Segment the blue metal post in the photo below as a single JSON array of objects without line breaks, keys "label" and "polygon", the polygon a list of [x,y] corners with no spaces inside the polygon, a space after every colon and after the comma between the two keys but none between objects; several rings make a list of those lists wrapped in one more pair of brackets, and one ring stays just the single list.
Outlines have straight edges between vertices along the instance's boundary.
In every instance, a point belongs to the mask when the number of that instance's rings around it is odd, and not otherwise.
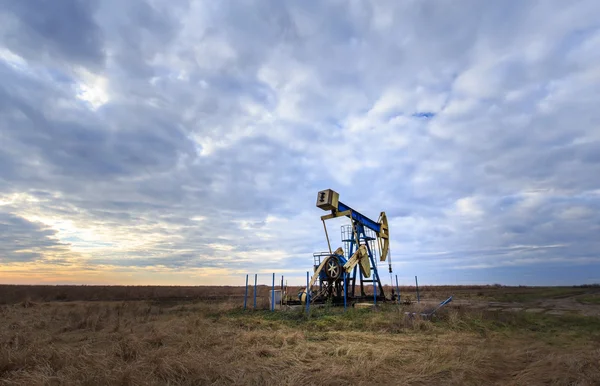
[{"label": "blue metal post", "polygon": [[343,272],[344,288],[344,310],[348,309],[347,308],[347,274],[344,270]]},{"label": "blue metal post", "polygon": [[257,274],[255,274],[254,287],[254,292],[253,297],[254,295],[253,309],[256,309],[257,303],[256,296],[257,298]]},{"label": "blue metal post", "polygon": [[453,297],[454,296],[450,296],[449,298],[439,304],[434,310],[429,313],[429,316],[433,315],[435,312],[452,301]]},{"label": "blue metal post", "polygon": [[420,297],[419,293],[418,280],[416,275],[415,278],[416,286],[417,302],[420,303]]},{"label": "blue metal post", "polygon": [[396,281],[397,295],[397,303],[400,303],[400,293],[398,283],[398,279],[396,274],[395,277]]},{"label": "blue metal post", "polygon": [[275,300],[274,296],[275,286],[275,273],[273,273],[272,286],[272,292],[271,307],[271,311],[274,311]]},{"label": "blue metal post", "polygon": [[247,305],[248,287],[248,273],[246,276],[245,297],[244,295],[244,310],[246,310]]},{"label": "blue metal post", "polygon": [[376,281],[376,275],[374,270],[373,275],[373,281],[374,299],[374,306],[376,306],[376,298],[377,294]]},{"label": "blue metal post", "polygon": [[306,281],[306,311],[307,315],[309,311],[310,298],[309,283],[309,273],[307,270]]}]

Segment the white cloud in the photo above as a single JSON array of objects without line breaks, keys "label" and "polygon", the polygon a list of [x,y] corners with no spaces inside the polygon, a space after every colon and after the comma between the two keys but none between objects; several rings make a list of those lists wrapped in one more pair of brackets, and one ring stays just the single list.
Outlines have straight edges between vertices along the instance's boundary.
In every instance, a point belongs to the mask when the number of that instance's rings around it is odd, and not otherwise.
[{"label": "white cloud", "polygon": [[[322,188],[338,189],[344,202],[375,218],[382,209],[390,215],[393,252],[406,271],[423,271],[441,281],[446,267],[498,268],[574,264],[582,267],[596,263],[590,256],[598,252],[598,178],[600,171],[599,91],[597,3],[448,2],[306,3],[244,3],[232,8],[220,2],[107,1],[94,7],[80,4],[57,15],[22,4],[1,12],[15,23],[0,26],[0,36],[9,40],[0,54],[0,211],[23,232],[49,232],[87,266],[120,269],[147,279],[146,266],[164,272],[190,271],[202,279],[213,273],[280,270],[302,271],[311,264],[311,251],[325,249],[319,210],[314,207],[314,194]],[[61,28],[42,32],[31,14],[48,14],[48,25],[70,25],[75,35],[60,35]],[[35,265],[54,257],[56,245],[49,240],[36,257]],[[585,280],[583,267],[572,280]],[[510,277],[504,271],[495,281]]]},{"label": "white cloud", "polygon": [[108,90],[108,81],[106,77],[94,74],[84,69],[79,69],[75,72],[79,75],[80,80],[76,87],[77,91],[77,98],[88,103],[92,109],[97,109],[108,102],[110,100]]},{"label": "white cloud", "polygon": [[478,217],[483,216],[484,212],[481,207],[477,204],[477,200],[473,197],[463,197],[456,201],[455,206],[456,213],[460,216],[473,217]]},{"label": "white cloud", "polygon": [[0,48],[0,60],[19,71],[27,71],[27,63],[21,56],[17,55],[9,49],[4,48]]}]

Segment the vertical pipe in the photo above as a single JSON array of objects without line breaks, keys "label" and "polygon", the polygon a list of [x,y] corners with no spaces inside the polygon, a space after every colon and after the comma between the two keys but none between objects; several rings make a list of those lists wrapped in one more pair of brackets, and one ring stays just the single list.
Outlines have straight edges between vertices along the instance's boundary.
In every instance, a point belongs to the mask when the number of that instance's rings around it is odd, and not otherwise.
[{"label": "vertical pipe", "polygon": [[373,271],[373,282],[374,300],[374,305],[375,307],[377,303],[376,299],[377,295],[376,280],[376,274],[375,276],[376,271]]},{"label": "vertical pipe", "polygon": [[283,306],[284,294],[284,277],[282,274],[281,281],[281,290],[280,305]]},{"label": "vertical pipe", "polygon": [[358,266],[357,264],[354,268],[353,272],[352,283],[352,291],[351,293],[354,298],[355,294],[355,287],[357,272]]},{"label": "vertical pipe", "polygon": [[273,273],[272,280],[272,292],[271,307],[271,311],[274,311],[275,301],[274,293],[275,289],[275,273]]},{"label": "vertical pipe", "polygon": [[419,293],[418,280],[416,275],[415,278],[416,286],[417,302],[420,303],[420,297]]},{"label": "vertical pipe", "polygon": [[308,315],[309,309],[310,300],[309,281],[309,273],[307,270],[306,281],[306,299],[305,297],[306,304],[306,312]]},{"label": "vertical pipe", "polygon": [[396,274],[395,277],[396,281],[397,297],[397,303],[399,304],[401,300],[400,296],[400,292],[398,282],[398,278]]},{"label": "vertical pipe", "polygon": [[344,289],[344,309],[346,312],[347,306],[347,275],[346,271],[343,271]]},{"label": "vertical pipe", "polygon": [[248,287],[248,275],[247,273],[246,278],[245,292],[244,299],[244,310],[246,310],[247,305]]},{"label": "vertical pipe", "polygon": [[256,309],[257,303],[257,274],[255,274],[254,287],[254,291],[253,295],[254,299],[253,304],[253,309]]}]

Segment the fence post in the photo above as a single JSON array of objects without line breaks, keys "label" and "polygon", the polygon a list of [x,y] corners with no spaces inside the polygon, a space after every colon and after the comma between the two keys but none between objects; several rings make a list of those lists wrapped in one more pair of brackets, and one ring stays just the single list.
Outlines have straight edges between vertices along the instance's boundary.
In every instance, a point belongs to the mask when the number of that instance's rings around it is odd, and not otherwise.
[{"label": "fence post", "polygon": [[346,312],[347,306],[347,275],[345,271],[343,271],[344,289],[344,309]]},{"label": "fence post", "polygon": [[254,295],[253,309],[256,309],[256,303],[257,281],[257,274],[255,274],[254,287],[254,292],[253,297]]},{"label": "fence post", "polygon": [[248,287],[248,275],[247,273],[246,278],[245,292],[244,299],[244,310],[246,310],[247,305]]},{"label": "fence post", "polygon": [[419,293],[418,280],[416,275],[415,278],[416,286],[417,302],[420,303],[420,297]]},{"label": "fence post", "polygon": [[283,306],[284,298],[284,277],[282,274],[281,279],[281,290],[280,305]]},{"label": "fence post", "polygon": [[398,283],[398,278],[396,274],[395,277],[396,281],[397,295],[397,303],[399,304],[401,300],[400,297],[400,293]]},{"label": "fence post", "polygon": [[310,300],[309,281],[309,273],[307,270],[306,281],[306,312],[308,316],[310,304]]},{"label": "fence post", "polygon": [[274,308],[275,304],[274,292],[275,290],[275,273],[273,273],[272,280],[272,292],[271,307],[271,311],[274,311],[275,307]]}]

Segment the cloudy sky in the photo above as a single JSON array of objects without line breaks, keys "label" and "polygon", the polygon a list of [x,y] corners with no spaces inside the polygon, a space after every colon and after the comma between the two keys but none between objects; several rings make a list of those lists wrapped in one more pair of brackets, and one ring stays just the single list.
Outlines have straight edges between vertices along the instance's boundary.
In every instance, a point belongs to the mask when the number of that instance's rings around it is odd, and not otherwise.
[{"label": "cloudy sky", "polygon": [[[131,0],[0,1],[0,283],[242,284],[245,273],[259,273],[266,284],[272,271],[299,278],[312,266],[312,252],[327,249],[320,216],[326,213],[315,207],[317,191],[329,188],[339,191],[341,201],[376,219],[382,210],[390,217],[392,262],[401,282],[409,283],[416,274],[422,283],[578,284],[600,282],[600,3],[596,1],[481,1],[477,0],[399,1],[257,1]],[[334,248],[340,246],[339,221],[328,224]]]}]

